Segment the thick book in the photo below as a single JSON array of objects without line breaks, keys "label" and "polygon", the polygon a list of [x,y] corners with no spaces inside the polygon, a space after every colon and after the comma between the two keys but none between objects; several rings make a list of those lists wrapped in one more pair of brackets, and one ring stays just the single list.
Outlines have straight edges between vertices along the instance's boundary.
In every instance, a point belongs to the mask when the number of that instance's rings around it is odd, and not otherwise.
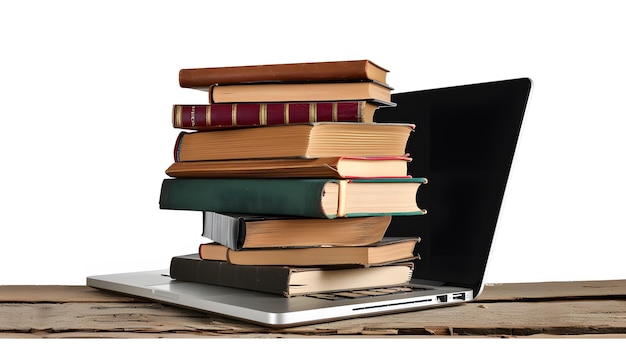
[{"label": "thick book", "polygon": [[247,159],[242,160],[189,161],[185,162],[174,162],[164,171],[168,176],[180,178],[314,178],[373,178],[408,177],[408,164],[412,159],[408,156],[399,156],[397,157],[354,157],[304,158]]},{"label": "thick book", "polygon": [[318,267],[333,266],[356,267],[370,267],[418,259],[420,255],[415,252],[416,246],[421,239],[415,237],[397,238],[391,237],[385,237],[380,241],[374,244],[363,246],[338,246],[295,248],[276,248],[233,250],[215,243],[204,243],[199,245],[199,257],[206,260],[223,260],[236,265],[261,266],[304,266]]},{"label": "thick book", "polygon": [[172,112],[172,124],[174,128],[196,130],[207,130],[223,128],[304,123],[325,122],[339,122],[372,123],[374,114],[381,105],[372,101],[361,100],[357,101],[302,102],[272,103],[247,103],[201,104],[173,105]]},{"label": "thick book", "polygon": [[257,248],[333,246],[355,246],[368,245],[381,241],[391,221],[391,216],[373,216],[335,219],[275,216],[265,216],[250,214],[234,214],[203,211],[203,229],[202,236],[234,250]]},{"label": "thick book", "polygon": [[378,216],[405,216],[426,214],[426,210],[419,207],[417,201],[417,192],[421,185],[428,181],[424,178],[303,179],[297,178],[271,179],[261,178],[166,178],[162,183],[159,204],[161,209],[208,211],[222,213],[236,213],[324,218]]},{"label": "thick book", "polygon": [[410,281],[414,265],[412,262],[407,262],[364,268],[340,268],[328,269],[313,267],[265,266],[254,266],[234,265],[222,260],[202,260],[196,252],[195,254],[175,256],[170,261],[170,277],[178,280],[231,287],[277,294],[287,297],[309,294],[371,288],[378,288],[404,285]]},{"label": "thick book", "polygon": [[205,89],[216,84],[223,84],[249,82],[300,82],[323,81],[348,81],[371,80],[386,83],[388,70],[367,59],[357,60],[293,63],[235,66],[191,68],[187,68],[179,70],[179,85],[184,88]]},{"label": "thick book", "polygon": [[317,122],[319,123],[268,126],[204,131],[180,131],[174,146],[174,162],[269,158],[312,158],[350,156],[368,157],[377,156],[404,156],[408,139],[416,125],[410,124],[392,123]]},{"label": "thick book", "polygon": [[384,106],[394,105],[391,101],[391,91],[394,89],[387,85],[373,81],[357,82],[293,83],[248,83],[211,86],[208,91],[208,104],[225,103],[277,102],[329,101],[372,100]]}]

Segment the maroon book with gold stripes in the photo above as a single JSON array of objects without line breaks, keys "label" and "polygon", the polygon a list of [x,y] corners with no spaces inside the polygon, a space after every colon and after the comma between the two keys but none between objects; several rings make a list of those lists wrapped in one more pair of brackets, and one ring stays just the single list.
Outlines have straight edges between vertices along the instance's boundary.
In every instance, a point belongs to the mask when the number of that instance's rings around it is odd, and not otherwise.
[{"label": "maroon book with gold stripes", "polygon": [[258,103],[237,103],[173,105],[172,114],[172,124],[174,128],[196,130],[207,130],[211,129],[254,126],[325,122],[345,122],[372,123],[374,111],[382,105],[373,101],[363,100],[356,101],[312,102]]}]

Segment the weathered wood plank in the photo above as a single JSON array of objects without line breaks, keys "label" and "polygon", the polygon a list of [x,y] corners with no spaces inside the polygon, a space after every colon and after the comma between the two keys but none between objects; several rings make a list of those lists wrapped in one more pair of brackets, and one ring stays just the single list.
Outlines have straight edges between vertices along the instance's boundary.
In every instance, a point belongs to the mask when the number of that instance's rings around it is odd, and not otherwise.
[{"label": "weathered wood plank", "polygon": [[364,329],[377,330],[393,328],[397,330],[399,335],[441,334],[452,335],[519,335],[548,334],[562,335],[567,334],[584,334],[611,333],[626,334],[626,300],[608,300],[599,302],[591,300],[573,300],[575,301],[531,302],[470,303],[453,307],[389,315],[291,328],[291,332],[309,333],[342,329],[346,325],[352,326],[359,325]]},{"label": "weathered wood plank", "polygon": [[77,337],[84,338],[131,338],[248,337],[307,337],[311,336],[366,337],[388,337],[505,336],[525,337],[574,335],[585,336],[607,336],[626,335],[626,280],[613,281],[560,282],[489,285],[477,301],[453,307],[345,320],[281,329],[271,328],[210,314],[164,305],[83,286],[0,286],[0,337],[53,338]]},{"label": "weathered wood plank", "polygon": [[483,292],[476,300],[489,301],[515,300],[559,299],[563,299],[593,297],[626,297],[626,280],[606,280],[604,281],[553,282],[521,283],[491,284],[486,285]]},{"label": "weathered wood plank", "polygon": [[85,286],[45,285],[2,285],[0,288],[0,302],[27,302],[31,303],[48,302],[124,302],[141,301],[141,300],[131,297]]},{"label": "weathered wood plank", "polygon": [[477,335],[524,336],[543,334],[549,335],[626,334],[626,300],[605,300],[600,302],[591,300],[573,300],[572,301],[532,302],[470,303],[452,307],[339,321],[281,329],[275,329],[229,319],[214,315],[153,303],[122,303],[0,304],[0,333],[77,333],[111,335],[128,332],[163,337],[167,334],[174,334],[178,337],[251,335],[258,334],[273,334],[305,336],[387,335],[391,336],[414,335],[454,335],[473,336]]},{"label": "weathered wood plank", "polygon": [[[184,332],[192,333],[198,331],[220,333],[234,333],[240,330],[237,321],[210,314],[153,303],[139,303],[101,302],[93,303],[89,302],[75,303],[0,303],[0,332],[20,332],[37,331],[60,332],[77,331],[100,332],[135,332],[139,333]],[[247,332],[251,331],[262,330],[242,322],[243,331]]]},{"label": "weathered wood plank", "polygon": [[[552,299],[609,296],[626,296],[626,280],[610,280],[604,281],[545,282],[537,283],[520,283],[490,284],[485,287],[483,292],[476,300],[489,301],[511,300]],[[30,302],[35,303],[44,302],[129,302],[142,300],[85,286],[41,285],[0,285],[0,302]]]}]

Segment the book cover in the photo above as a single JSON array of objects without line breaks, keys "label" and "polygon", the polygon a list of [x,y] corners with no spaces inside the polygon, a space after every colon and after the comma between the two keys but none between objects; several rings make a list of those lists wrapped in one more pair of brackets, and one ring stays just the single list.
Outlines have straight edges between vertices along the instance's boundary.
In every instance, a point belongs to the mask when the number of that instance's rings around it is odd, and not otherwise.
[{"label": "book cover", "polygon": [[213,67],[187,68],[179,70],[179,85],[184,88],[205,89],[215,84],[224,84],[248,82],[299,82],[322,81],[347,81],[374,80],[385,84],[388,70],[366,59],[358,60],[315,62],[291,63],[256,65]]},{"label": "book cover", "polygon": [[426,210],[419,207],[417,203],[417,194],[419,187],[428,181],[424,178],[339,179],[307,179],[293,178],[277,179],[255,178],[166,178],[162,183],[159,204],[161,209],[208,211],[222,213],[237,213],[325,218],[375,216],[393,215],[397,216],[420,215],[425,214]]},{"label": "book cover", "polygon": [[318,158],[281,158],[259,159],[229,160],[199,161],[175,162],[168,167],[165,172],[168,176],[180,178],[387,178],[408,177],[408,164],[412,159],[408,156],[384,157],[340,157]]},{"label": "book cover", "polygon": [[173,279],[245,289],[282,295],[288,297],[314,293],[392,286],[405,284],[410,280],[414,263],[408,262],[365,268],[336,268],[332,269],[297,267],[281,266],[252,266],[234,265],[225,261],[215,260],[204,260],[197,254],[174,256],[170,263],[170,275]]},{"label": "book cover", "polygon": [[269,248],[238,250],[231,250],[222,245],[211,243],[200,244],[199,254],[202,259],[218,259],[223,260],[224,256],[229,263],[237,265],[262,266],[291,266],[314,267],[338,266],[347,267],[368,267],[419,259],[419,254],[415,253],[416,246],[421,239],[416,237],[399,238],[389,237],[385,237],[380,241],[371,245],[357,246],[338,246],[291,248]]},{"label": "book cover", "polygon": [[174,149],[174,162],[270,158],[311,158],[356,156],[361,157],[377,157],[404,156],[408,139],[415,126],[411,124],[393,123],[318,122],[307,124],[278,125],[205,131],[181,131],[175,142]]},{"label": "book cover", "polygon": [[271,103],[240,103],[211,104],[173,105],[172,112],[172,124],[174,128],[196,130],[207,130],[223,128],[289,124],[323,122],[339,122],[372,123],[374,113],[382,104],[371,101],[356,101],[303,102]]},{"label": "book cover", "polygon": [[344,218],[334,220],[300,217],[272,216],[265,216],[250,214],[234,214],[203,211],[203,229],[202,236],[229,248],[233,250],[256,248],[333,246],[354,246],[369,245],[377,242],[382,239],[391,220],[391,216],[380,216]]}]

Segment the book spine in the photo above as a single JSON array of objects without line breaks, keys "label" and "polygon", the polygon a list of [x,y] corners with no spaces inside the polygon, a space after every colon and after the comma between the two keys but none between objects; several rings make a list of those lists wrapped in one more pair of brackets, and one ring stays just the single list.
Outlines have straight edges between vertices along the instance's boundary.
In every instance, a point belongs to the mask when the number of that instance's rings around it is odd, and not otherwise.
[{"label": "book spine", "polygon": [[289,270],[284,268],[270,267],[240,266],[233,265],[223,261],[214,261],[192,258],[178,257],[172,257],[170,264],[170,277],[179,280],[246,289],[277,294],[284,295],[288,294],[288,290],[290,274]]},{"label": "book spine", "polygon": [[180,145],[182,142],[183,137],[188,133],[185,132],[181,132],[177,137],[174,145],[173,154],[175,162],[180,162]]},{"label": "book spine", "polygon": [[170,178],[163,179],[159,203],[161,209],[190,210],[209,211],[227,213],[240,213],[282,215],[321,218],[335,218],[336,214],[324,214],[321,203],[324,186],[330,180],[324,179],[226,179],[204,178]]},{"label": "book spine", "polygon": [[279,125],[299,123],[330,122],[363,122],[365,101],[337,101],[334,102],[271,103],[234,103],[199,105],[174,105],[172,111],[172,123],[174,128],[184,129],[201,130],[217,128],[274,125]]},{"label": "book spine", "polygon": [[203,216],[203,229],[202,236],[227,247],[233,250],[238,250],[243,246],[245,239],[245,234],[246,222],[241,218],[229,216],[214,212],[204,211]]}]

